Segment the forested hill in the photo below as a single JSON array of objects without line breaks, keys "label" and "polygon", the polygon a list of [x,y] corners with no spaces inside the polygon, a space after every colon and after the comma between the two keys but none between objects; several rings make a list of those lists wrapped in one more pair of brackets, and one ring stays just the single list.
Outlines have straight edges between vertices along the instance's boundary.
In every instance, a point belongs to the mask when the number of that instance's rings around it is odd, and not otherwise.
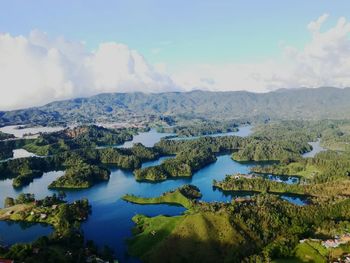
[{"label": "forested hill", "polygon": [[181,92],[172,92],[155,94],[135,93],[124,93],[102,94],[86,98],[82,98],[53,102],[44,106],[14,111],[0,112],[0,125],[33,123],[49,123],[62,121],[69,122],[78,120],[83,121],[95,121],[103,118],[117,120],[123,120],[133,115],[163,115],[213,118],[218,119],[227,119],[261,117],[269,117],[273,119],[295,119],[299,118],[308,119],[323,119],[327,118],[338,119],[350,119],[350,89],[324,88],[314,89],[298,89],[280,90],[267,93],[252,93],[243,91],[229,92],[213,92],[203,91]]}]

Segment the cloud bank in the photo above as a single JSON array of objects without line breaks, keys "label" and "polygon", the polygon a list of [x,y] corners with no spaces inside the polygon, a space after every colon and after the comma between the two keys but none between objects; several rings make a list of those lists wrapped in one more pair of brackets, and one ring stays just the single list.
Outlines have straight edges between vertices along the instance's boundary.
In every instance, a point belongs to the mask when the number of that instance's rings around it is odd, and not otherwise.
[{"label": "cloud bank", "polygon": [[210,90],[245,90],[257,92],[264,92],[282,88],[293,88],[306,87],[313,88],[323,86],[346,87],[350,87],[350,23],[343,17],[339,18],[335,26],[323,32],[322,28],[328,17],[327,13],[315,20],[311,22],[307,25],[307,29],[310,34],[310,41],[300,50],[291,46],[283,46],[281,58],[268,60],[261,63],[237,64],[212,65],[208,64],[200,64],[188,66],[185,70],[176,72],[173,77],[179,85],[188,89],[196,88]]},{"label": "cloud bank", "polygon": [[0,110],[19,108],[40,105],[55,100],[71,98],[79,96],[87,96],[104,92],[130,92],[134,91],[157,92],[168,90],[173,90],[176,86],[168,75],[158,72],[136,51],[123,44],[113,43],[101,43],[95,52],[89,52],[82,43],[68,41],[61,37],[51,41],[44,33],[37,31],[32,31],[28,37],[20,36],[14,37],[8,34],[0,34],[0,88],[2,96],[0,98]]},{"label": "cloud bank", "polygon": [[200,89],[216,91],[221,90],[244,90],[262,92],[283,88],[331,86],[342,87],[350,86],[350,23],[344,18],[339,18],[337,24],[326,30],[321,30],[329,15],[325,14],[305,26],[310,34],[310,41],[301,49],[290,46],[283,46],[281,58],[272,59],[259,63],[204,64],[184,65],[174,72],[166,72],[164,62],[153,66],[148,63],[142,55],[123,44],[111,42],[101,43],[95,51],[89,51],[83,43],[71,41],[62,38],[50,39],[43,33],[39,31],[32,31],[28,37],[5,34],[0,34],[0,101],[0,110],[6,110],[41,105],[51,101],[82,96],[87,96],[105,92],[131,92],[135,91],[154,92]]}]

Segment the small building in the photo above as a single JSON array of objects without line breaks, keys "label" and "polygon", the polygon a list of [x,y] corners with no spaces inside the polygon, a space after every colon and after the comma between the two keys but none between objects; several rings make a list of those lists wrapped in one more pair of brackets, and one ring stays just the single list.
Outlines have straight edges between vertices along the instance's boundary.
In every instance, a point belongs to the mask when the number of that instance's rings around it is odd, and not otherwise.
[{"label": "small building", "polygon": [[330,240],[323,241],[322,244],[324,247],[329,248],[334,248],[338,247],[340,243],[339,244],[338,240],[332,239],[328,239]]},{"label": "small building", "polygon": [[47,218],[47,214],[42,213],[41,215],[40,213],[40,218],[42,219],[46,219]]}]

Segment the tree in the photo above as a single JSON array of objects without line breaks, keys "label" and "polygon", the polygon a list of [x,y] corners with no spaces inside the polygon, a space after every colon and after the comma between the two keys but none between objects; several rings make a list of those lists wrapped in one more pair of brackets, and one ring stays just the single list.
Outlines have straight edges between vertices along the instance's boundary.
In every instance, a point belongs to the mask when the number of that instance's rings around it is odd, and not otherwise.
[{"label": "tree", "polygon": [[15,205],[15,203],[14,198],[8,197],[6,197],[4,203],[4,207],[7,208]]}]

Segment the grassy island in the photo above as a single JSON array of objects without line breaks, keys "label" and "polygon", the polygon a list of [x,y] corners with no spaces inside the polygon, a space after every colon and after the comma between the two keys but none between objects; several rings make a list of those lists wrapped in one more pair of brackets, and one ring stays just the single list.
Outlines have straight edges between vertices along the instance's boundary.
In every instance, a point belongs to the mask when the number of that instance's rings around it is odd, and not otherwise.
[{"label": "grassy island", "polygon": [[129,202],[140,204],[171,204],[180,205],[188,209],[190,209],[193,205],[193,199],[201,197],[199,190],[196,186],[190,185],[185,185],[173,191],[172,191],[164,193],[164,194],[158,197],[148,198],[139,197],[134,195],[125,195],[122,199]]}]

